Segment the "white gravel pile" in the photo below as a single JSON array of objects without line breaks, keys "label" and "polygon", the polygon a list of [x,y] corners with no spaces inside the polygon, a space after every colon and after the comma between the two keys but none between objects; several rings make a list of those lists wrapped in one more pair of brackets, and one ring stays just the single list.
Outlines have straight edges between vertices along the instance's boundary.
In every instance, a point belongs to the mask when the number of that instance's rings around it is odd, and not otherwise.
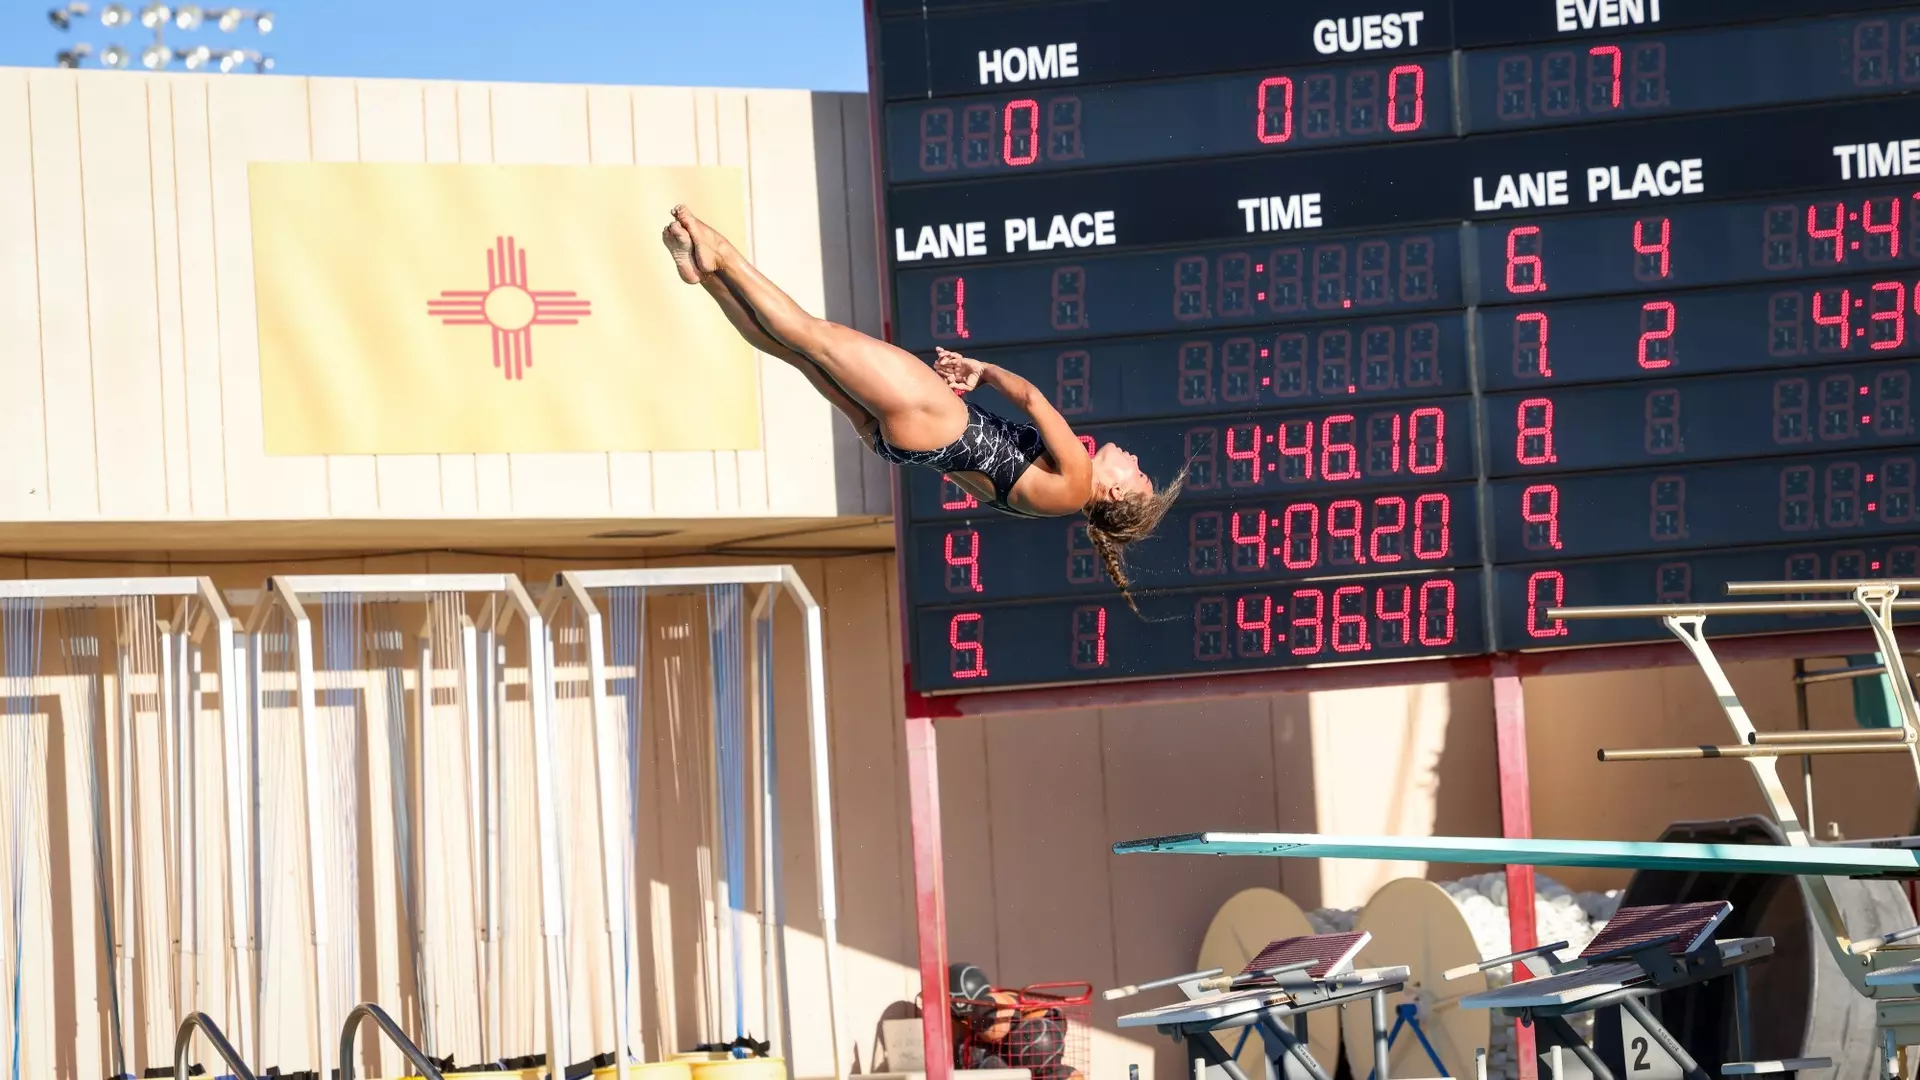
[{"label": "white gravel pile", "polygon": [[[1535,873],[1535,913],[1536,939],[1543,944],[1564,940],[1569,945],[1558,953],[1564,958],[1578,954],[1605,925],[1620,904],[1621,890],[1577,893],[1546,876]],[[1466,921],[1484,961],[1512,952],[1506,879],[1504,872],[1493,872],[1437,884],[1452,897]],[[1511,1023],[1496,1023],[1488,1050],[1488,1077],[1516,1077],[1513,1049],[1514,1031]],[[1317,934],[1352,930],[1360,909],[1325,908],[1306,913],[1307,919]],[[1509,966],[1487,972],[1489,984],[1496,987],[1511,981]]]}]

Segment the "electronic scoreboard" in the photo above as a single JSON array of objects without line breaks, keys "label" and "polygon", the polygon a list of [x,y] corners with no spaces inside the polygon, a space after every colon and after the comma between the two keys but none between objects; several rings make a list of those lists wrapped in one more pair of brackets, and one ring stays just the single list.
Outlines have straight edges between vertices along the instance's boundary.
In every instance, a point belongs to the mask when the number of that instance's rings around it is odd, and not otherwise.
[{"label": "electronic scoreboard", "polygon": [[[933,693],[1662,640],[1653,621],[1559,622],[1544,617],[1553,605],[1717,600],[1726,580],[1920,575],[1920,425],[1920,5],[1853,0],[1291,0],[1287,4],[1228,0],[872,0],[876,134],[893,341],[924,357],[942,345],[1023,373],[1089,438],[1129,448],[1158,482],[1188,468],[1187,487],[1155,537],[1129,550],[1138,615],[1108,581],[1078,517],[1038,521],[999,516],[935,473],[907,469],[899,515],[913,689]],[[1843,618],[1720,619],[1722,633],[1774,633],[1852,624]],[[1018,418],[1018,410],[984,390],[985,406]]]}]

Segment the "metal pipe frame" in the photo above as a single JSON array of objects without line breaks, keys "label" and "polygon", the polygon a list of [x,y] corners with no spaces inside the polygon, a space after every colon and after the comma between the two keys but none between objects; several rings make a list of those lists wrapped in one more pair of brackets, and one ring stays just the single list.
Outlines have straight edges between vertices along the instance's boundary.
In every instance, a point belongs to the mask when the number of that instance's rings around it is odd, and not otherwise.
[{"label": "metal pipe frame", "polygon": [[[162,619],[162,629],[178,633],[177,643],[162,656],[162,671],[178,667],[172,686],[162,686],[161,696],[187,735],[204,705],[199,677],[203,672],[202,656],[209,634],[220,658],[217,671],[226,794],[227,870],[228,909],[231,913],[229,943],[234,970],[241,1033],[258,1039],[257,1026],[248,1016],[257,970],[249,954],[245,829],[240,815],[244,790],[241,766],[241,730],[236,676],[238,624],[212,580],[206,577],[116,577],[108,578],[0,580],[0,598],[36,600],[47,610],[111,609],[118,601],[141,597],[177,599],[170,626]],[[178,951],[198,953],[197,896],[187,895],[196,884],[184,873],[178,873],[182,907]],[[176,1056],[191,1042],[189,1025],[200,1013],[192,1012],[185,1023]],[[192,762],[197,755],[176,743],[173,756]],[[176,800],[182,798],[178,789],[180,760],[175,761]],[[226,1039],[214,1029],[217,1050],[226,1045]],[[175,828],[186,828],[176,806]],[[198,980],[191,982],[189,992],[197,1000]],[[176,981],[188,973],[175,971]]]},{"label": "metal pipe frame", "polygon": [[[319,756],[319,726],[312,623],[305,602],[327,594],[351,594],[368,601],[426,602],[434,593],[502,596],[505,600],[489,633],[497,640],[519,616],[527,637],[528,695],[535,755],[536,808],[540,841],[542,929],[547,987],[547,1050],[550,1069],[558,1076],[570,1060],[569,992],[565,948],[566,929],[559,877],[557,798],[551,709],[552,687],[545,619],[518,577],[510,574],[416,574],[408,575],[282,575],[272,577],[250,615],[248,634],[259,634],[274,611],[284,613],[292,624],[296,662],[296,693],[302,728],[304,811],[309,863],[309,913],[314,935],[315,1016],[313,1029],[319,1058],[317,1075],[328,1076],[330,1066],[339,1068],[341,1080],[352,1080],[352,1061],[329,1062],[325,1059],[330,1008],[326,986],[329,914],[323,898],[322,831],[329,824],[319,805],[312,769]],[[429,1080],[438,1080],[439,1074],[376,1005],[362,1004],[349,1013],[339,1041],[343,1054],[351,1047],[353,1026],[363,1017],[372,1017]],[[496,704],[504,690],[496,670],[489,672],[489,690]]]},{"label": "metal pipe frame", "polygon": [[[1738,740],[1756,753],[1744,755],[1759,789],[1789,846],[1808,847],[1812,844],[1788,798],[1777,771],[1777,757],[1795,750],[1757,745],[1758,734],[1704,632],[1708,616],[1731,609],[1752,610],[1747,604],[1678,604],[1554,609],[1549,618],[1599,618],[1656,615],[1691,653],[1709,683]],[[1920,717],[1892,623],[1892,612],[1920,605],[1898,599],[1902,584],[1920,588],[1920,581],[1796,582],[1780,583],[1729,583],[1728,591],[1736,595],[1853,591],[1852,609],[1865,615],[1886,666],[1902,718],[1901,741],[1913,756],[1916,780],[1920,784],[1920,753],[1913,753]],[[1865,977],[1879,966],[1876,948],[1859,951],[1825,877],[1798,876],[1797,881],[1829,953],[1857,993],[1878,1003],[1879,1023],[1890,1047],[1898,1034],[1911,1034],[1914,1029],[1898,1020],[1920,1002],[1915,986],[1868,986]],[[1781,601],[1764,605],[1768,611],[1800,612],[1832,610],[1830,601]]]},{"label": "metal pipe frame", "polygon": [[1895,729],[1887,729],[1756,732],[1751,741],[1754,745],[1765,746],[1774,745],[1781,746],[1814,743],[1824,744],[1831,743],[1903,744],[1906,740],[1903,733]]},{"label": "metal pipe frame", "polygon": [[[410,1039],[381,1007],[366,1001],[348,1012],[339,1036],[339,1080],[354,1080],[353,1047],[362,1020],[371,1019],[392,1045],[399,1049],[417,1071],[415,1080],[443,1080],[441,1072],[419,1047]],[[553,1076],[563,1075],[560,1067],[551,1067]]]},{"label": "metal pipe frame", "polygon": [[192,1012],[183,1021],[177,1030],[173,1060],[173,1080],[189,1080],[190,1074],[189,1051],[196,1028],[202,1032],[232,1073],[235,1080],[255,1080],[255,1076],[212,1019],[202,1012]]},{"label": "metal pipe frame", "polygon": [[[566,571],[557,574],[549,600],[575,604],[590,627],[589,646],[600,654],[590,660],[596,728],[612,729],[611,706],[605,695],[604,636],[590,630],[600,624],[599,608],[592,598],[593,592],[619,587],[666,592],[688,592],[723,584],[766,585],[783,591],[802,613],[807,685],[807,710],[819,903],[827,972],[828,1018],[835,1080],[846,1077],[841,1039],[843,1029],[837,914],[837,897],[830,770],[831,761],[825,688],[824,634],[820,607],[795,569],[789,565],[739,566]],[[782,1029],[789,1027],[788,996],[783,985],[780,1004]],[[631,1048],[631,1036],[623,1031],[623,1054]],[[757,622],[762,606],[756,602],[749,622]],[[789,1079],[794,1075],[790,1052],[785,1062]],[[762,921],[778,917],[778,911],[767,911]],[[774,890],[768,889],[762,903],[768,904]]]}]

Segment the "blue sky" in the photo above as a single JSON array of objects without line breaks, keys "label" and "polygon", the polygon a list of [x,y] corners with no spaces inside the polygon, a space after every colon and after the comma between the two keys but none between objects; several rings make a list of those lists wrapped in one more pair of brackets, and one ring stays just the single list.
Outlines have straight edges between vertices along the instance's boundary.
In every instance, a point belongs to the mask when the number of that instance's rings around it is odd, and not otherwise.
[{"label": "blue sky", "polygon": [[[273,10],[278,24],[264,41],[249,28],[235,34],[170,32],[168,41],[265,49],[285,74],[658,85],[682,85],[864,90],[866,81],[862,0],[326,0],[288,0],[260,4]],[[0,66],[49,66],[58,50],[77,40],[91,41],[96,51],[115,40],[136,50],[150,39],[141,27],[106,31],[97,21],[103,0],[91,0],[93,15],[65,34],[53,29],[46,15],[54,0],[0,0]],[[146,0],[122,0],[135,10]]]}]

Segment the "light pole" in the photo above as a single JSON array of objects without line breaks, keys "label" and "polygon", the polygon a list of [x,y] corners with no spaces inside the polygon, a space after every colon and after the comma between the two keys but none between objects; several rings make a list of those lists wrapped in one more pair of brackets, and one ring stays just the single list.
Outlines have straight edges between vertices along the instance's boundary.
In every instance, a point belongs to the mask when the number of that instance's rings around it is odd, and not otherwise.
[{"label": "light pole", "polygon": [[[202,43],[177,48],[167,42],[164,35],[169,26],[186,33],[211,28],[230,35],[249,25],[263,37],[275,28],[275,16],[269,11],[235,7],[202,7],[197,4],[183,4],[178,7],[154,0],[134,11],[126,4],[115,2],[104,5],[99,14],[100,25],[110,30],[133,27],[134,23],[152,32],[151,40],[137,51],[115,42],[97,51],[100,66],[125,70],[136,63],[151,71],[168,70],[177,60],[187,71],[214,70],[229,74],[250,63],[254,72],[271,71],[275,65],[272,57],[252,48],[218,48]],[[92,13],[86,0],[72,0],[47,12],[51,25],[64,32],[72,30],[77,20],[84,20]],[[79,68],[96,52],[92,44],[82,41],[56,53],[56,62],[60,67]]]}]

